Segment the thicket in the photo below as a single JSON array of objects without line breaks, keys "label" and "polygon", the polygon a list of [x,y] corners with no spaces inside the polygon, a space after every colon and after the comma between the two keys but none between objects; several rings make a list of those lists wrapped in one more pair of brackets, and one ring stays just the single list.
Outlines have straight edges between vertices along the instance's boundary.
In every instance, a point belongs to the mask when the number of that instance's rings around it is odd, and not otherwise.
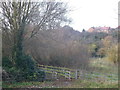
[{"label": "thicket", "polygon": [[[57,66],[73,68],[80,68],[82,64],[82,66],[88,66],[89,62],[89,55],[90,57],[88,46],[87,44],[81,43],[82,42],[78,40],[79,37],[71,33],[75,33],[75,31],[71,32],[68,30],[60,29],[62,30],[58,30],[42,31],[37,37],[39,38],[33,38],[33,40],[25,42],[28,43],[29,43],[29,45],[25,44],[25,49],[26,53],[29,53],[39,64],[48,65]],[[78,34],[79,36],[79,33]],[[61,36],[62,35],[64,36]],[[72,37],[69,37],[70,36]],[[32,44],[33,43],[35,44]]]}]

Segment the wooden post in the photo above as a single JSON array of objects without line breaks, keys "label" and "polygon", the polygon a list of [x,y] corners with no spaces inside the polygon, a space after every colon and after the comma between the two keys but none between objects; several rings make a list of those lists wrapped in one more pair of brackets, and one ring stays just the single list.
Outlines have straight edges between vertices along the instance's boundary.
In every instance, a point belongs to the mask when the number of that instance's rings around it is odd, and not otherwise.
[{"label": "wooden post", "polygon": [[52,71],[52,80],[54,76],[54,71]]},{"label": "wooden post", "polygon": [[55,79],[57,79],[57,72],[55,72]]},{"label": "wooden post", "polygon": [[67,78],[71,79],[71,74],[70,76],[71,72],[69,70],[68,73],[69,77]]},{"label": "wooden post", "polygon": [[78,79],[78,70],[76,70],[75,73],[75,79]]},{"label": "wooden post", "polygon": [[57,72],[53,71],[52,72],[52,79],[57,79]]},{"label": "wooden post", "polygon": [[55,71],[53,69],[52,74],[52,79],[55,79]]}]

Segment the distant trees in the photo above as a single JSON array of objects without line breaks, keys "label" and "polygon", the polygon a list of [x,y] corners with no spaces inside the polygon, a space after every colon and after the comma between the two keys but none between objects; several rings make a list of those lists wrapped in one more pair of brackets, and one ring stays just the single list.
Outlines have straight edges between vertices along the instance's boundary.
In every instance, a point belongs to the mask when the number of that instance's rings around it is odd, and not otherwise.
[{"label": "distant trees", "polygon": [[112,36],[109,35],[107,36],[100,40],[102,41],[99,41],[99,48],[96,54],[98,55],[96,56],[103,58],[101,57],[106,57],[107,55],[107,53],[110,48],[113,44],[114,40]]},{"label": "distant trees", "polygon": [[96,44],[92,43],[91,45],[90,43],[88,50],[89,48],[89,52],[92,57],[96,57],[97,55],[97,48],[98,48]]},{"label": "distant trees", "polygon": [[118,45],[117,38],[112,36],[114,35],[112,34],[105,37],[105,38],[101,40],[102,45],[101,43],[102,47],[98,50],[98,55],[101,57],[107,57],[107,60],[115,64],[118,63]]},{"label": "distant trees", "polygon": [[103,46],[107,49],[109,49],[113,43],[114,41],[112,36],[108,36],[106,37],[102,40]]},{"label": "distant trees", "polygon": [[85,29],[83,29],[82,32],[85,32]]},{"label": "distant trees", "polygon": [[97,55],[98,53],[98,56],[102,58],[106,56],[106,50],[103,48],[101,48],[99,49]]},{"label": "distant trees", "polygon": [[118,37],[119,39],[118,34],[120,33],[116,30],[112,31],[108,32],[110,33],[97,32],[89,33],[85,32],[87,33],[82,33],[82,35],[84,35],[81,41],[83,42],[81,43],[87,43],[85,44],[89,46],[88,50],[91,56],[91,57],[102,58],[107,57],[107,60],[111,62],[116,64],[116,62],[117,64],[119,60],[118,59],[118,39],[119,41]]}]

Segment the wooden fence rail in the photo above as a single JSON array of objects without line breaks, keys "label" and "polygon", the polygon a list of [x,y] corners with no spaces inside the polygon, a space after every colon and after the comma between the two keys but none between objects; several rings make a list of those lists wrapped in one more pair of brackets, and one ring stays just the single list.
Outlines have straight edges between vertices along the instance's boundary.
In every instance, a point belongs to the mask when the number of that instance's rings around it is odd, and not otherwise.
[{"label": "wooden fence rail", "polygon": [[[57,79],[59,79],[57,78],[63,77],[67,79],[78,79],[79,77],[79,73],[78,75],[79,71],[80,70],[71,69],[62,67],[58,67],[43,65],[38,65],[39,68],[45,71],[46,74],[49,78],[50,79],[54,79],[52,78]],[[47,75],[47,74],[48,74],[49,75]],[[50,76],[50,74],[51,74],[51,75]],[[46,76],[46,78],[47,78],[47,77]]]}]

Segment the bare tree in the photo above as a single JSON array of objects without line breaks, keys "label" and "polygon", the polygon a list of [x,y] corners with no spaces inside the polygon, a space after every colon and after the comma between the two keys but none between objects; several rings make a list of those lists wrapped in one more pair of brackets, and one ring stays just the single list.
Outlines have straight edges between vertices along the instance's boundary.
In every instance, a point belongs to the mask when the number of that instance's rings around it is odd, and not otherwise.
[{"label": "bare tree", "polygon": [[[21,54],[22,55],[23,53],[23,42],[25,38],[25,34],[27,30],[30,34],[29,37],[30,38],[31,38],[37,34],[40,30],[46,30],[53,29],[59,26],[63,22],[67,22],[68,20],[66,16],[66,14],[68,11],[66,6],[67,5],[62,2],[57,2],[54,0],[52,2],[43,0],[44,1],[38,2],[30,2],[30,0],[27,2],[25,2],[21,0],[17,2],[11,1],[13,2],[1,2],[1,11],[0,16],[1,14],[2,27],[1,27],[3,32],[4,38],[3,37],[3,42],[6,42],[5,40],[7,37],[7,43],[9,41],[11,42],[7,45],[9,46],[10,44],[11,52],[11,56],[10,56],[13,61],[16,62],[16,60],[18,60]],[[30,31],[25,28],[30,25],[34,26],[33,27]]]}]

